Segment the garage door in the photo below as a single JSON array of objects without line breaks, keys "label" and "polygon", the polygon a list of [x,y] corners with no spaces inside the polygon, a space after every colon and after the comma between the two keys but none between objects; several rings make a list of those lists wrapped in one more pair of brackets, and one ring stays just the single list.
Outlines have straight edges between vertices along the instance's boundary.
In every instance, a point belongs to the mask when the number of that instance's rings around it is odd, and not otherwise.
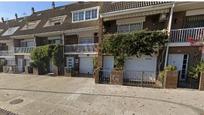
[{"label": "garage door", "polygon": [[80,68],[80,73],[87,74],[92,74],[93,72],[93,58],[91,57],[80,57],[80,65],[79,63],[80,67],[79,70]]},{"label": "garage door", "polygon": [[103,56],[103,68],[101,76],[101,80],[108,80],[112,71],[112,70],[114,66],[114,57],[112,56]]},{"label": "garage door", "polygon": [[[126,59],[124,69],[125,75],[124,73],[124,77],[125,79],[129,79],[142,80],[140,79],[149,80],[155,80],[156,76],[156,72],[157,58],[156,56],[143,56],[139,58],[135,57],[130,57]],[[143,75],[143,79],[142,77]]]},{"label": "garage door", "polygon": [[104,56],[103,59],[103,70],[108,71],[112,71],[112,70],[114,66],[114,56]]}]

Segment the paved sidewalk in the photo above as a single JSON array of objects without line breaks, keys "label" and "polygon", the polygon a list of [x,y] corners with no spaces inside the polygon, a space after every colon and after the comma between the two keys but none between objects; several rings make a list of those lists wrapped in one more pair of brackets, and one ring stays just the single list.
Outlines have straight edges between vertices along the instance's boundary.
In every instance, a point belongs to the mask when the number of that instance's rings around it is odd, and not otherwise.
[{"label": "paved sidewalk", "polygon": [[0,74],[0,108],[16,113],[20,115],[139,115],[182,115],[182,114],[189,115],[204,115],[204,92],[195,90],[187,89],[160,89],[146,88],[125,86],[115,85],[111,85],[95,84],[93,78],[82,78],[60,77],[36,76],[34,75]]}]

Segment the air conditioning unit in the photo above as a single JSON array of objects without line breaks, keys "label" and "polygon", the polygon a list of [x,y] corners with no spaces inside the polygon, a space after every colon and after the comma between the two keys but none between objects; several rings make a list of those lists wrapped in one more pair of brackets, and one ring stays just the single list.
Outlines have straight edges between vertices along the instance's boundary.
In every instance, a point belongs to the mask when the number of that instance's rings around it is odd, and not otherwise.
[{"label": "air conditioning unit", "polygon": [[168,18],[166,13],[162,13],[161,15],[160,13],[159,22],[163,22],[167,20]]}]

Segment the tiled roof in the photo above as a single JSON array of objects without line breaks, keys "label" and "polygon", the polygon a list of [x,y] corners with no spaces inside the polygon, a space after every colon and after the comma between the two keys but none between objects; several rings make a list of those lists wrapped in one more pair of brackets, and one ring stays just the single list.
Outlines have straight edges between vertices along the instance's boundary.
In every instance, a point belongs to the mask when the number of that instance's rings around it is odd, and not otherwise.
[{"label": "tiled roof", "polygon": [[[11,36],[21,35],[25,35],[32,34],[48,32],[57,31],[67,30],[72,29],[88,27],[92,26],[96,26],[98,22],[97,20],[95,21],[89,21],[76,23],[72,23],[72,15],[71,11],[73,11],[88,8],[98,6],[102,5],[101,4],[101,2],[75,2],[77,3],[70,4],[65,6],[57,7],[54,9],[50,9],[42,11],[36,12],[33,14],[29,16],[22,18],[10,20],[8,22],[0,23],[0,29],[3,28],[4,30],[1,34],[0,32],[0,39],[3,38],[7,38],[10,36],[1,36],[9,27],[14,27],[19,26],[20,28],[12,35]],[[48,20],[50,18],[58,16],[62,16],[63,15],[67,15],[66,19],[64,20],[63,24],[59,25],[51,26],[47,27],[43,27]],[[37,26],[35,29],[25,30],[21,30],[21,28],[25,26],[26,22],[34,21],[37,20],[41,20],[41,21]]]},{"label": "tiled roof", "polygon": [[110,3],[112,2],[107,3],[109,2],[104,3],[102,12],[104,13],[116,11],[128,9],[135,8],[144,7],[149,6],[163,4],[168,3],[170,2],[165,1],[167,2],[158,1],[150,2],[146,1],[143,1],[139,2],[114,2]]},{"label": "tiled roof", "polygon": [[[1,36],[9,27],[14,27],[18,26],[20,27],[12,36],[24,35],[41,33],[57,31],[60,31],[72,29],[83,28],[87,27],[96,26],[98,25],[98,21],[97,20],[93,21],[89,21],[74,23],[72,23],[72,16],[71,12],[77,10],[93,7],[97,6],[101,6],[101,11],[99,12],[103,13],[121,10],[133,8],[145,7],[146,6],[162,4],[167,3],[169,2],[77,2],[71,4],[59,7],[57,7],[54,9],[50,9],[42,11],[35,12],[35,13],[29,16],[21,18],[10,20],[8,22],[0,23],[0,29],[4,29],[4,31],[0,33],[0,38],[0,39],[4,38],[7,39],[11,36]],[[49,18],[55,17],[57,16],[61,16],[63,15],[67,15],[66,19],[64,20],[63,24],[59,25],[52,26],[46,27],[42,27],[45,25]],[[21,28],[23,28],[25,26],[26,22],[35,21],[37,20],[41,20],[40,22],[35,29],[25,30],[21,30]]]}]

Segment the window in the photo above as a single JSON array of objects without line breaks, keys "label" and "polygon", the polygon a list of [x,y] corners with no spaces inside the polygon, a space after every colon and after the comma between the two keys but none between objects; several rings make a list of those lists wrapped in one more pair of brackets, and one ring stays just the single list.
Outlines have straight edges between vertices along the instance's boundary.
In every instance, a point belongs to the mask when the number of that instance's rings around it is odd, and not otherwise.
[{"label": "window", "polygon": [[34,47],[35,44],[33,39],[31,40],[21,40],[20,43],[20,47]]},{"label": "window", "polygon": [[3,36],[13,35],[17,30],[18,30],[19,26],[17,27],[12,27],[7,29],[2,35]]},{"label": "window", "polygon": [[36,28],[37,26],[40,22],[40,20],[35,21],[29,22],[20,30],[27,30]]},{"label": "window", "polygon": [[61,25],[64,21],[66,17],[66,15],[62,15],[64,16],[60,16],[54,17],[49,19],[44,26],[45,27],[59,25]]},{"label": "window", "polygon": [[89,37],[82,37],[79,39],[79,43],[82,44],[94,43],[94,39]]},{"label": "window", "polygon": [[127,32],[138,31],[143,29],[143,22],[139,23],[127,24],[122,25],[118,25],[117,30],[119,33]]},{"label": "window", "polygon": [[48,37],[48,40],[49,44],[62,44],[62,40],[60,36],[55,36],[53,37]]},{"label": "window", "polygon": [[93,7],[95,8],[90,8],[82,10],[77,11],[73,11],[72,14],[72,22],[79,22],[83,21],[94,20],[98,19],[98,15],[99,7]]}]

